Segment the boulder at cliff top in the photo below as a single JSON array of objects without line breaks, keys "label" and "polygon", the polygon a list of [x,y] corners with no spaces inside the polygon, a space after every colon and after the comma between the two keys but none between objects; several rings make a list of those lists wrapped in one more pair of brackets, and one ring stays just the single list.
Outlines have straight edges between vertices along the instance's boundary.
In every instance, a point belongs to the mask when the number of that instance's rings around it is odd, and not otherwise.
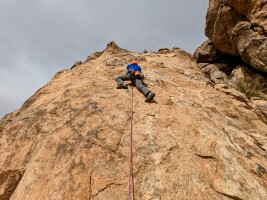
[{"label": "boulder at cliff top", "polygon": [[[112,43],[105,51],[96,54],[85,62],[74,67],[70,70],[63,70],[25,102],[21,109],[7,115],[0,121],[0,200],[34,200],[38,199],[51,200],[82,199],[99,200],[122,200],[127,198],[130,123],[131,109],[131,90],[117,90],[114,78],[126,71],[122,64],[130,57],[145,57],[140,63],[147,78],[145,80],[151,90],[156,93],[155,101],[149,104],[144,102],[145,97],[134,88],[133,155],[134,189],[135,199],[141,200],[205,199],[209,200],[254,199],[263,200],[267,199],[267,126],[255,111],[251,102],[237,92],[222,85],[218,85],[214,88],[206,82],[204,76],[193,59],[185,52],[177,48],[164,53],[136,53],[124,50]],[[117,59],[119,64],[113,66],[108,61]]]},{"label": "boulder at cliff top", "polygon": [[217,50],[214,46],[212,42],[210,40],[206,40],[201,46],[196,49],[193,56],[197,61],[197,62],[201,63],[208,62],[216,62],[222,55],[222,53]]},{"label": "boulder at cliff top", "polygon": [[244,61],[260,71],[267,72],[267,35],[266,37],[267,29],[267,2],[263,0],[209,0],[209,6],[206,18],[206,35],[213,43],[216,48],[224,53],[232,55],[240,55]]}]

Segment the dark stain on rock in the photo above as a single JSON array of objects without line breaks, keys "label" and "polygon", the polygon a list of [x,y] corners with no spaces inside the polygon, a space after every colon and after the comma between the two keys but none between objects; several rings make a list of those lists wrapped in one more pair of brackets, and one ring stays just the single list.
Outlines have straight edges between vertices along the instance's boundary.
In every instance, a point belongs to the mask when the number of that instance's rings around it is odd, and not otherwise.
[{"label": "dark stain on rock", "polygon": [[262,174],[266,174],[267,173],[266,169],[259,164],[257,162],[258,171]]},{"label": "dark stain on rock", "polygon": [[93,55],[88,56],[85,62],[88,62],[94,60],[102,55],[103,52],[96,52],[92,54]]},{"label": "dark stain on rock", "polygon": [[69,171],[70,173],[76,169],[77,170],[82,170],[82,171],[86,170],[87,167],[85,163],[84,163],[82,158],[80,156],[79,162],[76,162],[73,160],[69,168]]},{"label": "dark stain on rock", "polygon": [[66,152],[67,150],[67,144],[65,143],[61,144],[59,144],[57,148],[57,154],[61,154]]},{"label": "dark stain on rock", "polygon": [[246,157],[249,158],[251,158],[253,155],[253,153],[249,152],[248,151]]},{"label": "dark stain on rock", "polygon": [[21,109],[22,110],[29,108],[38,98],[40,95],[39,93],[38,95],[38,90],[37,92],[25,101],[22,106]]},{"label": "dark stain on rock", "polygon": [[212,159],[216,160],[217,158],[214,157],[209,155],[205,155],[195,154],[197,156],[204,159]]},{"label": "dark stain on rock", "polygon": [[98,103],[96,102],[90,102],[88,108],[89,106],[90,112],[89,111],[90,115],[97,114],[101,112],[103,112],[103,110],[98,107]]},{"label": "dark stain on rock", "polygon": [[97,102],[90,102],[89,105],[91,108],[91,109],[95,110],[98,109]]},{"label": "dark stain on rock", "polygon": [[36,113],[35,111],[35,116],[38,117],[44,117],[44,116],[46,112],[46,110],[44,109],[40,109],[39,111],[38,109]]},{"label": "dark stain on rock", "polygon": [[255,174],[259,177],[262,178],[264,174],[265,176],[267,172],[265,168],[259,164],[257,163],[256,162],[257,168],[255,169],[256,168],[252,169],[251,168],[251,172]]},{"label": "dark stain on rock", "polygon": [[86,107],[81,108],[77,107],[70,107],[70,110],[73,112],[71,113],[78,114],[84,110],[85,108]]},{"label": "dark stain on rock", "polygon": [[43,130],[43,124],[42,126],[41,121],[39,124],[39,122],[35,124],[34,127],[36,131],[36,133],[41,133]]},{"label": "dark stain on rock", "polygon": [[94,138],[99,139],[98,135],[99,131],[95,129],[96,130],[92,130],[87,132],[87,136],[90,138]]},{"label": "dark stain on rock", "polygon": [[50,112],[50,114],[52,114],[56,115],[58,112],[58,107],[57,106],[53,108]]},{"label": "dark stain on rock", "polygon": [[60,144],[59,144],[56,151],[56,154],[60,159],[61,155],[67,154],[72,155],[73,155],[74,151],[73,149],[73,145],[69,143],[62,143]]},{"label": "dark stain on rock", "polygon": [[0,175],[0,190],[1,188],[0,199],[3,200],[9,200],[14,191],[15,190],[23,175],[25,170],[6,170],[8,171],[1,172]]},{"label": "dark stain on rock", "polygon": [[231,199],[236,200],[242,200],[244,199],[240,198],[237,196],[232,195],[221,192],[217,191],[216,192]]}]

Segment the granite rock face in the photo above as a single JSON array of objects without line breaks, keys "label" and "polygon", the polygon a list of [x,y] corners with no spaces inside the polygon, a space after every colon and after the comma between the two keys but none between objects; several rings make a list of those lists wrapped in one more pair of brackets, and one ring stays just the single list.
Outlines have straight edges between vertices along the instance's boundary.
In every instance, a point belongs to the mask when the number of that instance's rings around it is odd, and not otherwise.
[{"label": "granite rock face", "polygon": [[207,62],[212,62],[210,63],[217,61],[222,55],[222,53],[217,50],[214,46],[212,42],[210,40],[206,40],[208,41],[203,42],[203,44],[195,50],[193,57],[200,63]]},{"label": "granite rock face", "polygon": [[206,18],[206,27],[205,31],[206,35],[213,43],[216,49],[224,53],[236,56],[241,56],[244,62],[261,71],[267,72],[267,4],[267,0],[209,0],[209,6]]},{"label": "granite rock face", "polygon": [[239,199],[252,199],[263,200],[267,199],[267,126],[254,104],[236,91],[222,84],[215,87],[207,83],[206,78],[190,55],[178,48],[162,53],[137,53],[124,50],[112,42],[103,52],[99,52],[70,70],[64,70],[56,74],[49,82],[26,101],[20,109],[5,116],[0,122],[0,200],[34,200],[38,199],[51,200],[82,199],[99,200],[122,200],[127,198],[128,188],[128,180],[131,103],[131,87],[127,90],[117,90],[114,78],[125,72],[125,62],[131,57],[142,57],[140,64],[146,76],[145,83],[157,95],[152,103],[145,103],[143,95],[134,88],[133,154],[134,194],[135,199],[145,200],[202,199],[218,200]]}]

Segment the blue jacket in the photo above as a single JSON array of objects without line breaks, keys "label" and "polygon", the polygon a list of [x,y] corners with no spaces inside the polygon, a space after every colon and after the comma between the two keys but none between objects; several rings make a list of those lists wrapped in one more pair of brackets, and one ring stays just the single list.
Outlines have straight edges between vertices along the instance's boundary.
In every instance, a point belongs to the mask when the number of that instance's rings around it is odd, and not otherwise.
[{"label": "blue jacket", "polygon": [[135,71],[140,71],[141,73],[141,67],[139,65],[135,64],[131,64],[127,66],[126,69],[128,70],[133,69]]}]

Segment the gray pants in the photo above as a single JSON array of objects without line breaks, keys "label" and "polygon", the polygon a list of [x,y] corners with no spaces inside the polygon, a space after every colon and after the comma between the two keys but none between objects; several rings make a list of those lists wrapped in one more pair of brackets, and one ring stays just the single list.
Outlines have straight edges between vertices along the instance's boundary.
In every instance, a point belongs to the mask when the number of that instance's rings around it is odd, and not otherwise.
[{"label": "gray pants", "polygon": [[[133,79],[133,83],[139,91],[140,91],[145,95],[147,95],[150,91],[144,84],[141,78],[137,77]],[[126,75],[122,75],[116,78],[115,81],[116,81],[118,85],[120,85],[124,84],[124,81],[129,80],[131,80],[130,74],[128,73],[124,74]]]}]

